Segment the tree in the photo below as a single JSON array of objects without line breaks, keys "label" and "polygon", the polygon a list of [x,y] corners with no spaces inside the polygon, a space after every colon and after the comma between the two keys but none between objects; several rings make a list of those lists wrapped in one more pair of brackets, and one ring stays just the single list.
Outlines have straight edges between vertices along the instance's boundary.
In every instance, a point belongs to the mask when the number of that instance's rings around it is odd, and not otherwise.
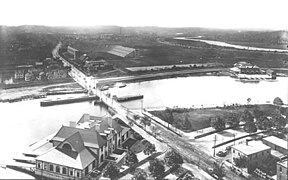
[{"label": "tree", "polygon": [[253,133],[257,131],[257,128],[254,122],[253,121],[251,122],[246,122],[244,126],[244,131],[248,133]]},{"label": "tree", "polygon": [[214,163],[213,173],[218,176],[218,179],[222,179],[225,175],[225,172],[223,167],[216,163]]},{"label": "tree", "polygon": [[139,161],[136,154],[134,152],[130,151],[129,152],[128,150],[127,155],[125,159],[125,163],[129,166],[131,166],[138,163]]},{"label": "tree", "polygon": [[254,120],[253,116],[252,116],[251,112],[246,109],[247,110],[243,110],[245,111],[241,114],[240,119],[241,122],[253,122]]},{"label": "tree", "polygon": [[237,127],[238,126],[240,122],[239,115],[237,113],[233,113],[227,117],[226,122],[230,127]]},{"label": "tree", "polygon": [[145,116],[146,117],[141,118],[141,124],[143,124],[145,128],[146,131],[146,126],[150,126],[151,124],[151,119],[149,119],[149,118]]},{"label": "tree", "polygon": [[150,160],[149,162],[149,166],[148,168],[150,172],[153,177],[160,177],[165,172],[165,168],[162,161],[157,160],[159,159],[153,159],[155,160]]},{"label": "tree", "polygon": [[256,119],[256,125],[258,129],[263,130],[271,129],[273,126],[273,124],[271,120],[269,119],[264,115],[260,116],[260,117]]},{"label": "tree", "polygon": [[189,118],[187,114],[186,113],[185,118],[183,126],[183,129],[186,130],[190,130],[192,128],[191,121],[190,123]]},{"label": "tree", "polygon": [[183,163],[183,159],[182,156],[178,153],[172,150],[168,152],[165,155],[164,160],[166,165],[168,166],[172,166],[181,165]]},{"label": "tree", "polygon": [[221,118],[217,116],[217,117],[211,119],[211,126],[217,130],[221,130],[225,128],[225,121]]},{"label": "tree", "polygon": [[256,119],[264,115],[265,113],[259,109],[259,106],[256,106],[253,111],[253,114]]},{"label": "tree", "polygon": [[286,119],[284,118],[279,110],[275,110],[275,111],[276,112],[272,113],[271,118],[271,120],[273,124],[276,129],[281,129],[285,127],[287,122],[286,123]]},{"label": "tree", "polygon": [[284,105],[284,104],[281,98],[277,97],[273,100],[273,104],[278,105]]},{"label": "tree", "polygon": [[156,153],[156,148],[154,144],[151,144],[149,141],[146,146],[146,147],[143,152],[144,152],[145,155],[149,155],[154,153],[155,151]]},{"label": "tree", "polygon": [[247,167],[248,159],[246,157],[242,156],[238,157],[240,158],[235,158],[234,161],[236,166],[240,168],[246,168]]},{"label": "tree", "polygon": [[144,180],[148,179],[148,176],[146,172],[142,169],[136,169],[136,170],[133,177],[131,178],[134,180]]},{"label": "tree", "polygon": [[117,167],[116,163],[112,162],[108,164],[104,171],[103,177],[104,175],[104,177],[108,177],[112,179],[116,179],[119,175],[120,174],[120,170],[118,166]]}]

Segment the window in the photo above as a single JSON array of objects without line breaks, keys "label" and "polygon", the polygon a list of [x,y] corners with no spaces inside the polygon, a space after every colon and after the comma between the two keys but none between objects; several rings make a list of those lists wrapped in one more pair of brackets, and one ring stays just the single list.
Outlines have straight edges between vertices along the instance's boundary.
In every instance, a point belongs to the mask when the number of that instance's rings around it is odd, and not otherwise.
[{"label": "window", "polygon": [[76,176],[79,177],[80,177],[80,174],[77,170]]},{"label": "window", "polygon": [[279,171],[282,172],[282,167],[279,167]]},{"label": "window", "polygon": [[44,170],[47,170],[47,165],[48,164],[44,163]]},{"label": "window", "polygon": [[73,170],[69,170],[71,171],[69,172],[70,176],[73,176]]},{"label": "window", "polygon": [[72,147],[67,143],[66,143],[61,147],[64,149],[72,150]]},{"label": "window", "polygon": [[92,168],[93,170],[96,166],[96,160],[94,160],[92,164]]},{"label": "window", "polygon": [[54,168],[52,164],[49,166],[49,169],[50,171],[54,171]]},{"label": "window", "polygon": [[233,150],[233,153],[235,153],[235,150]]},{"label": "window", "polygon": [[62,173],[65,174],[67,174],[67,170],[64,166],[62,169]]},{"label": "window", "polygon": [[56,166],[56,172],[59,173],[60,173],[60,167],[58,166]]},{"label": "window", "polygon": [[41,169],[41,162],[37,162],[37,168],[40,169]]}]

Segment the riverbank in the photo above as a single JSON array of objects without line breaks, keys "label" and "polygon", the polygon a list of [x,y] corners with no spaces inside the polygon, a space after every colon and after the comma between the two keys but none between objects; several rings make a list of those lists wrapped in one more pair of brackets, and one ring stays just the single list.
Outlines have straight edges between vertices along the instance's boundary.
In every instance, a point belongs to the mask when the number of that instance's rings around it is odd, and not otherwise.
[{"label": "riverbank", "polygon": [[20,101],[26,99],[26,97],[34,97],[45,95],[54,95],[63,94],[80,93],[84,93],[87,91],[80,86],[80,85],[75,82],[70,82],[68,83],[62,83],[43,85],[25,87],[21,87],[1,90],[0,95],[0,100],[3,101],[11,99],[20,99]]},{"label": "riverbank", "polygon": [[76,82],[70,77],[66,77],[68,78],[55,79],[39,81],[31,81],[27,82],[25,81],[17,83],[9,84],[0,84],[0,89],[9,89],[18,88],[29,87],[40,86],[56,84],[67,83]]}]

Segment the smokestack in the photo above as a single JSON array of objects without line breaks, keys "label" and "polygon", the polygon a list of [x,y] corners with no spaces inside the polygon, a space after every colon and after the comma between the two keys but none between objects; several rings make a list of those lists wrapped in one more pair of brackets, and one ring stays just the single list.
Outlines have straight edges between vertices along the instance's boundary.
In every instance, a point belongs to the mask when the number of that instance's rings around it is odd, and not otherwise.
[{"label": "smokestack", "polygon": [[72,127],[76,128],[76,121],[69,121],[69,126]]}]

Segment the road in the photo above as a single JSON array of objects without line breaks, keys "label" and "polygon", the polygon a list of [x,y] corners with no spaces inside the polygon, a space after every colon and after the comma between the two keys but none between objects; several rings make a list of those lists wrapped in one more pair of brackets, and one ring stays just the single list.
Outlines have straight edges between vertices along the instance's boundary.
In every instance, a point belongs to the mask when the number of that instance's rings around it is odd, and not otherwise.
[{"label": "road", "polygon": [[[142,137],[146,139],[156,146],[157,151],[166,151],[169,147],[175,150],[181,154],[187,162],[192,163],[199,163],[199,167],[205,171],[207,171],[207,169],[212,167],[214,162],[216,162],[212,157],[198,150],[197,151],[197,146],[191,144],[186,142],[186,140],[176,135],[161,125],[155,123],[156,129],[160,130],[161,134],[160,133],[161,139],[165,142],[161,142],[153,136],[149,134],[143,129],[134,123],[131,127],[135,132],[139,133]],[[131,121],[133,121],[133,112],[126,108],[110,97],[104,92],[97,89],[96,85],[90,89],[93,93],[100,97],[103,102],[111,108],[114,109],[117,114],[126,124],[130,124]],[[130,76],[114,78],[107,78],[99,82],[109,82],[127,80],[132,80],[144,78],[150,78],[155,77],[166,76],[167,72],[163,73],[153,74],[147,74],[139,76],[141,77],[135,76]],[[178,75],[185,73],[200,72],[204,72],[219,71],[224,69],[201,69],[199,70],[191,70],[179,71],[173,72],[174,75]],[[227,179],[236,180],[243,180],[245,179],[238,176],[235,176],[231,171],[227,171]],[[59,43],[56,48],[56,53],[54,50],[52,54],[58,56],[62,59],[59,55],[57,51],[58,51],[61,45],[58,47]],[[76,81],[79,81],[79,79],[75,78]],[[168,73],[171,75],[172,71]],[[126,118],[129,116],[131,118]],[[86,82],[91,83],[92,82]]]}]

